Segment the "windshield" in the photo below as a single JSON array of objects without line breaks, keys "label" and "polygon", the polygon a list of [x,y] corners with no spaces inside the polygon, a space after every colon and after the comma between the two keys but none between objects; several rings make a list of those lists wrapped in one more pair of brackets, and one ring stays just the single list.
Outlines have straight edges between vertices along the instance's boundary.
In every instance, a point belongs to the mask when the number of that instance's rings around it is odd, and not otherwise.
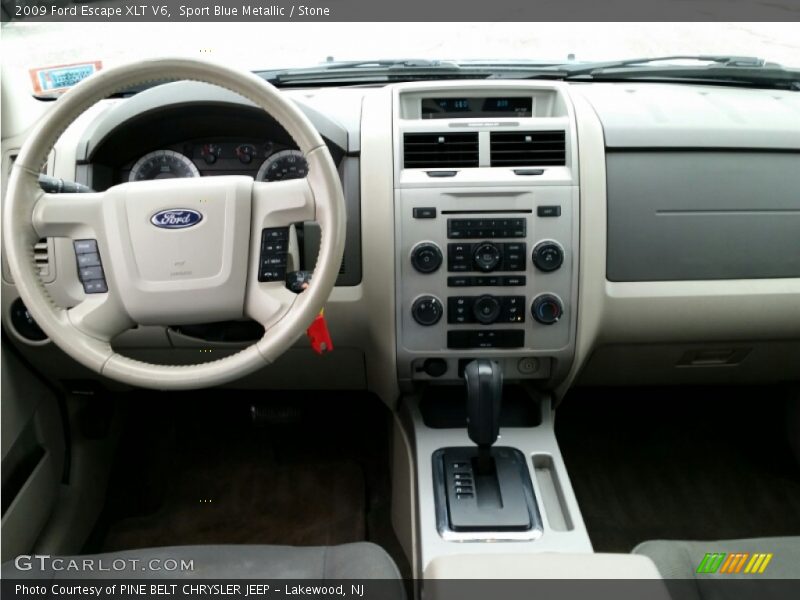
[{"label": "windshield", "polygon": [[23,23],[6,24],[2,29],[2,60],[5,69],[20,70],[85,61],[102,61],[105,67],[143,57],[172,55],[205,57],[250,70],[280,69],[315,66],[332,61],[359,61],[383,59],[468,60],[493,61],[576,62],[605,61],[673,55],[726,55],[758,57],[788,67],[800,68],[800,33],[796,23],[357,23],[152,23],[144,24],[120,23]]}]

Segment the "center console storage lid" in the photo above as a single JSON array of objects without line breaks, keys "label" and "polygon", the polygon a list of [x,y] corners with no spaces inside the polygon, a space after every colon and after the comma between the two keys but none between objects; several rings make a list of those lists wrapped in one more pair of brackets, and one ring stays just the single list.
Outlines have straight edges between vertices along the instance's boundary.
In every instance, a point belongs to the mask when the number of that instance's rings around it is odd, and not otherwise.
[{"label": "center console storage lid", "polygon": [[[449,580],[472,579],[662,579],[654,563],[645,556],[626,554],[531,553],[527,554],[486,554],[445,555],[434,558],[426,567],[424,573],[424,579],[445,579]],[[663,600],[668,600],[669,596],[665,587]],[[661,597],[652,596],[653,600],[662,600]]]}]

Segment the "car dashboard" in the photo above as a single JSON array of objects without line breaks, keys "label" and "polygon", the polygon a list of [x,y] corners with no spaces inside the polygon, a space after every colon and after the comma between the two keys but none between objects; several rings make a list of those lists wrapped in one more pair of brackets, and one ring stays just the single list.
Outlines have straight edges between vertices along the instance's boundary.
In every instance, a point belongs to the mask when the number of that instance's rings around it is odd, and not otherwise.
[{"label": "car dashboard", "polygon": [[[302,339],[275,365],[235,383],[238,387],[279,388],[371,389],[391,403],[400,391],[420,383],[460,381],[465,363],[479,356],[498,360],[508,381],[526,381],[561,393],[575,383],[699,383],[790,379],[800,363],[800,172],[800,101],[796,92],[678,84],[584,83],[482,80],[402,83],[375,87],[332,87],[285,90],[321,133],[340,172],[348,216],[345,256],[326,313],[336,348],[329,356],[317,357]],[[247,175],[263,182],[305,176],[304,159],[281,126],[246,100],[224,90],[190,81],[157,86],[128,98],[104,100],[65,131],[47,166],[47,173],[101,190],[120,183],[162,177]],[[114,340],[118,351],[144,360],[179,364],[219,358],[258,338],[264,331],[246,322],[136,327]],[[57,380],[94,379],[46,340],[30,335],[10,275],[3,265],[3,326],[21,350]],[[51,238],[40,247],[42,274],[54,301],[69,307],[82,297],[69,241]],[[321,231],[311,222],[293,228],[293,266],[313,271]],[[25,135],[3,140],[3,167],[6,171]]]}]

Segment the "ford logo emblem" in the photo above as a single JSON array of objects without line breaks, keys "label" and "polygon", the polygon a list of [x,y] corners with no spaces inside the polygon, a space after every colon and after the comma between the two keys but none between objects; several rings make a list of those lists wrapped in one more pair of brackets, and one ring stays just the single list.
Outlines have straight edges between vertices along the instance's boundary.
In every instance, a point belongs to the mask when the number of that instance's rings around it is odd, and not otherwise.
[{"label": "ford logo emblem", "polygon": [[156,212],[150,219],[152,224],[159,228],[172,229],[179,229],[191,227],[197,224],[203,219],[203,215],[199,212],[191,209],[170,209]]}]

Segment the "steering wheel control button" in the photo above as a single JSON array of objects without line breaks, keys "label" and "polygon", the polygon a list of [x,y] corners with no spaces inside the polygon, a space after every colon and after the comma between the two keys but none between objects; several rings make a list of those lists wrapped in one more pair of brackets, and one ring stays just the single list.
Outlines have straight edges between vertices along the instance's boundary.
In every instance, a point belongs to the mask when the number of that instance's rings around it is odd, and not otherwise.
[{"label": "steering wheel control button", "polygon": [[73,243],[76,255],[78,255],[94,253],[98,253],[98,248],[97,241],[93,239],[85,239],[81,240],[75,240]]},{"label": "steering wheel control button", "polygon": [[80,269],[79,273],[79,277],[81,281],[86,281],[102,279],[104,278],[103,268],[98,266],[94,266],[92,267],[87,267]]},{"label": "steering wheel control button", "polygon": [[557,322],[563,314],[563,305],[560,299],[554,295],[550,294],[542,294],[534,299],[531,309],[533,318],[538,322],[545,325],[551,325]]},{"label": "steering wheel control button", "polygon": [[263,246],[263,252],[267,254],[285,254],[288,250],[288,241],[279,240],[275,241],[271,240],[267,240]]},{"label": "steering wheel control button", "polygon": [[108,289],[104,274],[96,240],[92,239],[84,239],[82,240],[73,240],[73,246],[75,251],[78,270],[78,277],[83,286],[85,294],[107,293]]},{"label": "steering wheel control button", "polygon": [[412,316],[417,323],[424,326],[431,326],[436,324],[441,318],[443,311],[443,307],[441,303],[436,297],[430,296],[423,296],[416,299],[413,304],[411,310]]},{"label": "steering wheel control button", "polygon": [[490,272],[496,269],[500,265],[502,258],[502,252],[496,244],[489,242],[485,242],[477,244],[473,252],[473,263],[477,271]]},{"label": "steering wheel control button", "polygon": [[76,254],[77,259],[79,268],[91,267],[100,266],[101,264],[99,254],[95,253],[90,253],[88,254]]},{"label": "steering wheel control button", "polygon": [[267,240],[273,241],[278,240],[288,241],[289,237],[289,232],[288,227],[282,227],[278,228],[267,228],[262,231],[262,244]]},{"label": "steering wheel control button", "polygon": [[419,272],[425,274],[429,274],[438,270],[443,262],[443,256],[441,250],[436,244],[427,242],[419,244],[412,249],[411,256],[411,262],[413,267]]},{"label": "steering wheel control button", "polygon": [[279,228],[266,228],[262,230],[262,235],[258,279],[261,282],[266,282],[285,281],[286,277],[288,249],[289,231],[289,227],[283,227]]},{"label": "steering wheel control button", "polygon": [[418,219],[435,219],[437,215],[437,209],[434,207],[414,207],[412,210],[412,214],[413,218]]},{"label": "steering wheel control button", "polygon": [[490,324],[495,322],[500,314],[501,310],[501,306],[500,302],[496,297],[489,295],[485,295],[477,298],[473,305],[473,314],[476,320],[483,324]]},{"label": "steering wheel control button", "polygon": [[550,272],[558,270],[562,266],[564,259],[564,252],[560,245],[551,241],[545,241],[535,245],[532,255],[532,260],[537,269],[544,272]]},{"label": "steering wheel control button", "polygon": [[108,290],[106,281],[103,279],[94,280],[83,282],[84,291],[88,294],[101,293],[106,293]]},{"label": "steering wheel control button", "polygon": [[546,218],[551,217],[557,217],[561,216],[561,206],[557,205],[549,205],[545,206],[537,206],[537,216]]}]

